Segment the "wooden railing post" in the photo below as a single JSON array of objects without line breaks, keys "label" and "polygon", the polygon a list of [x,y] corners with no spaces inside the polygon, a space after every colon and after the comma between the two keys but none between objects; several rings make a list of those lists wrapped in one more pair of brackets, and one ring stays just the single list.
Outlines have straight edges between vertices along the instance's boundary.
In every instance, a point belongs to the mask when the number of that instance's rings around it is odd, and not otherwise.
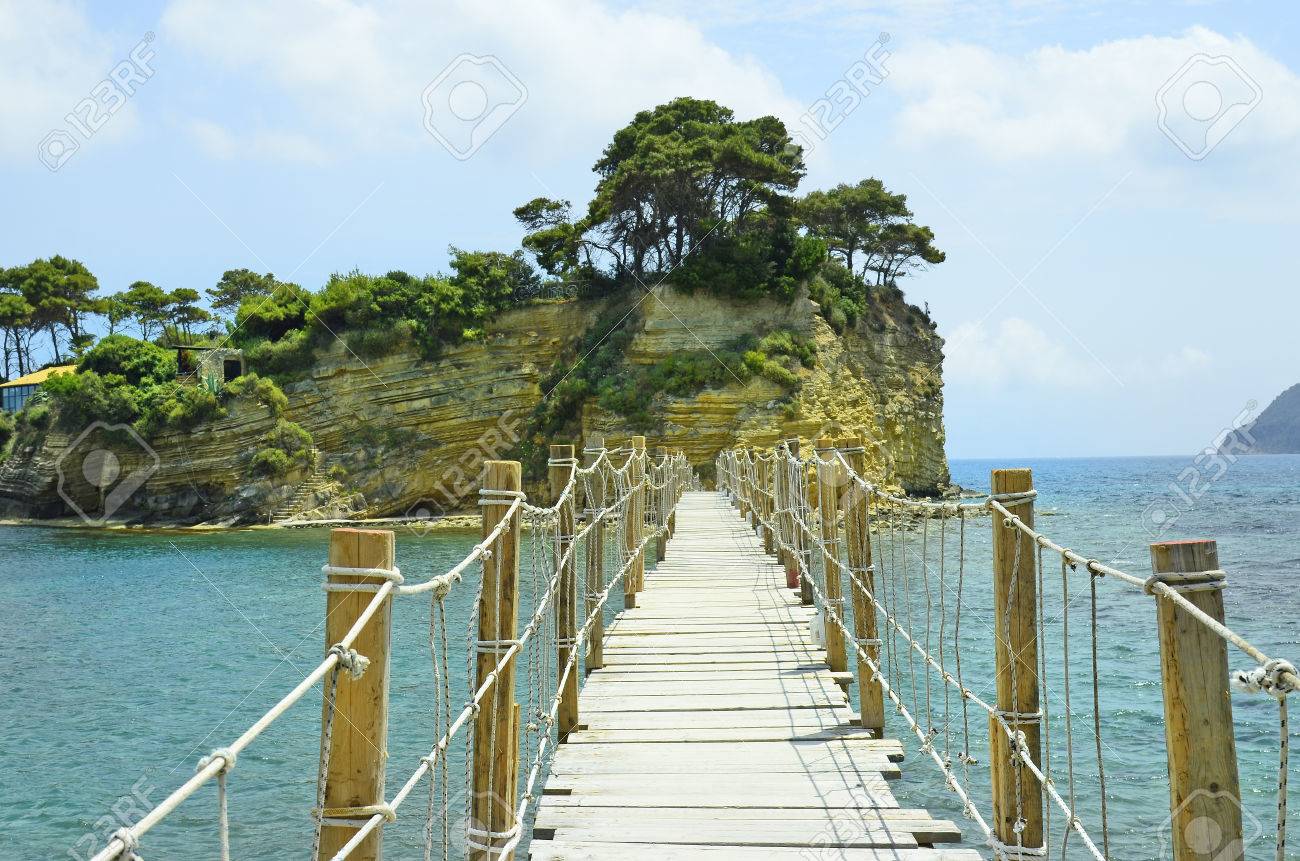
[{"label": "wooden railing post", "polygon": [[[810,519],[811,501],[815,482],[809,479],[807,464],[801,463],[798,469],[803,484],[792,489],[792,505],[796,510],[795,520],[807,525]],[[810,577],[812,571],[810,538],[796,522],[793,532],[795,545],[798,549],[800,559],[796,559],[796,570],[807,571]],[[815,603],[811,583],[801,574],[799,580],[802,606],[811,606]],[[787,442],[792,454],[798,459],[800,453],[800,439],[794,438]],[[802,567],[798,564],[802,559]]]},{"label": "wooden railing post", "polygon": [[[560,566],[556,597],[557,683],[565,677],[565,669],[574,651],[578,625],[576,615],[577,592],[575,555],[571,550],[575,528],[574,501],[561,507],[559,512],[557,560],[565,560]],[[552,504],[559,498],[573,475],[576,464],[574,445],[561,445],[549,446],[548,474]],[[563,689],[559,691],[560,701],[557,718],[558,737],[562,742],[578,725],[578,681],[582,664],[578,662],[568,674]]]},{"label": "wooden railing post", "polygon": [[[656,447],[655,452],[655,458],[659,466],[659,480],[666,486],[662,489],[655,490],[656,498],[656,508],[658,512],[658,521],[662,522],[665,517],[664,513],[671,504],[670,493],[670,464],[668,451],[666,447]],[[656,562],[662,562],[666,559],[667,531],[660,533],[656,541]]]},{"label": "wooden railing post", "polygon": [[[996,698],[997,711],[1013,732],[1023,732],[1025,745],[1033,762],[1041,768],[1036,576],[1035,564],[1036,546],[1031,538],[996,514],[992,517],[994,577]],[[1012,754],[1015,748],[995,716],[989,715],[994,836],[1005,845],[1036,849],[1044,847],[1042,786],[1032,773]],[[1034,505],[1030,496],[1015,498],[1004,495],[1026,494],[1033,489],[1031,469],[992,470],[991,493],[1006,498],[1005,506],[1028,526],[1033,526]]]},{"label": "wooden railing post", "polygon": [[[788,488],[788,469],[786,463],[788,449],[786,441],[778,441],[775,447],[774,474],[773,484],[776,512],[774,520],[779,541],[775,541],[778,560],[786,571],[787,583],[791,580],[789,573],[794,566],[791,552],[785,545],[785,537],[790,534],[790,516],[785,509],[790,508]],[[793,547],[793,538],[789,543]]]},{"label": "wooden railing post", "polygon": [[[352,644],[352,648],[371,662],[362,677],[352,678],[348,672],[338,673],[323,813],[327,820],[355,820],[355,827],[326,822],[321,828],[320,859],[331,859],[371,815],[363,812],[350,815],[346,811],[384,803],[385,756],[388,716],[387,683],[392,622],[392,601],[389,597]],[[395,540],[393,531],[342,528],[331,530],[328,557],[331,568],[393,569],[395,560]],[[326,648],[341,642],[373,599],[374,591],[327,591],[325,629]],[[381,856],[382,828],[371,833],[350,857],[373,861]],[[340,572],[327,575],[329,584],[384,584],[384,577],[352,575]]]},{"label": "wooden railing post", "polygon": [[[827,658],[831,671],[841,673],[847,669],[847,657],[843,630],[830,619],[832,613],[846,622],[843,597],[841,570],[836,563],[840,560],[839,548],[838,503],[840,484],[836,479],[843,468],[836,462],[831,466],[816,466],[815,470],[818,477],[816,484],[820,521],[821,560],[825,576],[825,601],[827,608],[825,627]],[[815,442],[818,459],[836,461],[836,452],[833,438],[821,437]]]},{"label": "wooden railing post", "polygon": [[[474,723],[469,861],[510,861],[514,853],[499,854],[488,849],[506,844],[520,824],[515,822],[518,734],[518,706],[515,699],[515,661],[513,657],[487,688]],[[477,623],[479,640],[477,649],[475,689],[480,688],[516,635],[519,597],[518,567],[521,518],[517,510],[507,530],[492,544],[490,557],[484,559],[482,591]],[[521,465],[514,461],[485,461],[484,490],[505,492],[499,497],[489,495],[482,506],[482,536],[486,539],[505,515],[512,502],[508,495],[521,490]]]},{"label": "wooden railing post", "polygon": [[761,460],[758,465],[758,479],[760,487],[763,492],[760,496],[760,508],[766,524],[761,527],[762,533],[764,553],[771,556],[774,552],[774,540],[773,531],[771,527],[773,507],[773,501],[769,495],[771,491],[772,462],[768,460]]},{"label": "wooden railing post", "polygon": [[[645,506],[645,491],[644,487],[631,495],[625,510],[627,521],[625,531],[625,551],[628,556],[635,555],[625,577],[625,608],[629,609],[637,607],[637,595],[643,589],[644,569],[644,553],[639,549],[642,538],[642,530]],[[629,471],[629,484],[635,486],[645,477],[644,459],[637,457],[645,452],[645,436],[633,436],[630,445],[634,462]]]},{"label": "wooden railing post", "polygon": [[[606,525],[602,517],[601,522],[592,528],[588,535],[586,558],[586,587],[587,597],[584,617],[589,617],[595,612],[604,588],[604,536]],[[604,614],[603,609],[597,614],[591,629],[586,660],[586,672],[603,667]],[[604,451],[603,445],[584,448],[584,466],[590,467],[600,458]],[[585,516],[588,524],[593,523],[603,510],[587,499]],[[601,499],[602,506],[606,500]]]},{"label": "wooden railing post", "polygon": [[[869,500],[864,490],[850,477],[846,490],[845,536],[848,562],[851,578],[850,590],[852,595],[855,637],[872,661],[880,666],[881,650],[875,604],[871,600],[875,592],[875,586],[869,525]],[[884,737],[884,694],[882,685],[875,677],[870,666],[858,656],[857,663],[861,725]],[[850,469],[859,476],[865,476],[865,440],[860,435],[840,438],[839,447]]]},{"label": "wooden railing post", "polygon": [[[1168,598],[1156,596],[1170,790],[1170,837],[1175,861],[1240,861],[1245,858],[1239,781],[1230,694],[1226,641]],[[1224,621],[1223,580],[1220,576],[1216,542],[1212,540],[1162,542],[1150,545],[1153,574],[1173,588],[1189,574],[1201,574],[1197,589],[1183,591],[1181,595],[1220,623]]]},{"label": "wooden railing post", "polygon": [[[682,490],[681,478],[675,468],[672,472],[672,478],[670,502],[671,507],[667,519],[667,536],[671,539],[675,532],[675,507],[676,503],[680,497]],[[672,452],[673,456],[681,455],[682,451],[679,449]]]}]

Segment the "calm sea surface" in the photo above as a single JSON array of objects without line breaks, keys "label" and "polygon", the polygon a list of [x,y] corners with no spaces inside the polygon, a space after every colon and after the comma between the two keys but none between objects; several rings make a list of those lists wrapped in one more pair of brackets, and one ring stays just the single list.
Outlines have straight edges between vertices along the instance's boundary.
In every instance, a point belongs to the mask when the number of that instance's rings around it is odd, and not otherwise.
[{"label": "calm sea surface", "polygon": [[[231,740],[313,667],[323,647],[321,572],[328,541],[324,530],[212,534],[131,534],[34,528],[0,528],[0,622],[6,653],[0,709],[0,809],[6,810],[6,858],[87,858],[124,815],[131,822],[189,776],[200,756]],[[1212,537],[1229,576],[1227,622],[1267,652],[1300,660],[1296,619],[1300,616],[1300,456],[1261,456],[1239,460],[1221,475],[1186,458],[1069,459],[1014,462],[955,461],[953,479],[967,488],[987,488],[990,467],[1033,466],[1042,529],[1069,547],[1142,577],[1149,571],[1147,544],[1155,538]],[[1101,580],[1097,605],[1102,735],[1113,859],[1157,859],[1168,802],[1153,600],[1122,584]],[[234,856],[248,858],[303,857],[309,847],[319,728],[319,693],[311,694],[242,755],[229,780]],[[969,520],[960,635],[954,636],[958,530],[954,522],[944,532],[943,580],[932,579],[931,594],[945,593],[945,615],[932,608],[931,647],[943,640],[949,662],[960,644],[966,683],[992,699],[988,518]],[[427,751],[432,735],[427,602],[405,598],[396,608],[389,779],[393,787]],[[1101,835],[1092,702],[1089,577],[1073,572],[1069,582],[1070,667],[1077,796],[1082,819],[1099,842]],[[1264,832],[1247,857],[1271,857],[1277,730],[1277,706],[1267,697],[1233,694],[1248,834]],[[143,853],[149,858],[217,858],[214,790],[206,787],[145,839]],[[1062,592],[1059,561],[1045,564],[1050,727],[1058,787],[1067,795],[1062,674]],[[409,579],[437,574],[464,557],[476,535],[427,536],[398,532],[398,562]],[[965,822],[932,764],[911,738],[904,780],[893,788],[902,804]],[[962,750],[961,705],[932,678],[929,717],[939,749]],[[389,858],[418,858],[424,802],[419,792],[384,839]],[[981,809],[988,810],[985,719],[971,709],[971,789]],[[909,585],[921,597],[921,534],[895,536],[897,558],[912,566]],[[450,598],[451,631],[464,631],[473,591],[464,585]],[[936,577],[939,532],[933,525],[925,538],[931,577]],[[453,642],[455,680],[464,685],[464,638]],[[919,666],[915,699],[924,717],[925,675]],[[890,734],[904,737],[906,725],[890,711]],[[923,606],[917,602],[912,629],[924,632]],[[463,753],[456,751],[452,774],[463,773]],[[1066,857],[1083,857],[1074,838]],[[911,672],[903,695],[912,706]],[[1059,853],[1060,815],[1052,826]],[[1250,663],[1232,652],[1234,668]]]}]

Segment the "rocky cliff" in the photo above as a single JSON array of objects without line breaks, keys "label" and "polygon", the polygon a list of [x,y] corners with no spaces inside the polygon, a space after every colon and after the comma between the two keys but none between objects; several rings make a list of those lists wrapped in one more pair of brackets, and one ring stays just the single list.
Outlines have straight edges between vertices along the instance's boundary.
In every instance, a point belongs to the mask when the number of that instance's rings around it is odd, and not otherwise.
[{"label": "rocky cliff", "polygon": [[[84,511],[140,522],[265,522],[274,514],[369,517],[434,515],[471,508],[482,460],[509,456],[530,432],[530,420],[547,380],[574,360],[577,340],[611,309],[603,302],[572,300],[528,306],[497,317],[482,339],[448,348],[432,362],[403,347],[376,358],[353,356],[340,341],[321,352],[306,379],[283,386],[289,400],[287,416],[311,432],[318,450],[317,466],[274,483],[247,478],[246,458],[274,423],[265,409],[240,399],[230,402],[227,415],[191,433],[170,433],[149,441],[147,448],[125,433],[82,437],[50,433],[18,446],[0,471],[0,516],[57,517]],[[647,445],[679,447],[707,473],[718,450],[738,442],[764,447],[781,437],[863,432],[873,441],[870,463],[874,475],[913,493],[933,493],[949,483],[942,422],[941,341],[925,320],[903,305],[884,309],[841,335],[834,333],[805,296],[789,304],[686,295],[661,287],[638,303],[628,361],[648,365],[682,351],[717,350],[738,336],[785,328],[799,333],[816,347],[815,366],[799,370],[799,387],[792,392],[761,376],[684,397],[655,399],[659,428],[647,434]],[[582,437],[620,440],[632,434],[622,418],[587,403],[579,420]],[[140,484],[128,494],[113,493],[125,481]]]},{"label": "rocky cliff", "polygon": [[1253,441],[1248,447],[1252,453],[1300,453],[1300,383],[1280,393],[1248,428]]}]

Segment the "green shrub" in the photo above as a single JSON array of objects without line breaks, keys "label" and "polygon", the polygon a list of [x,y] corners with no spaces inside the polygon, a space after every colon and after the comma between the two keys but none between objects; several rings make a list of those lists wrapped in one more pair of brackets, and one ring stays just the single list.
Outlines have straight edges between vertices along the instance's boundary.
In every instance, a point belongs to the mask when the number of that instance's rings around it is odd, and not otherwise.
[{"label": "green shrub", "polygon": [[18,431],[29,430],[45,430],[50,426],[52,415],[48,403],[42,402],[33,403],[29,402],[23,410],[19,412],[15,418],[15,424]]},{"label": "green shrub", "polygon": [[226,387],[230,395],[239,398],[251,398],[267,408],[272,418],[281,418],[288,407],[288,398],[274,380],[250,372],[230,382]]},{"label": "green shrub", "polygon": [[6,412],[0,412],[0,453],[2,453],[15,434],[16,430],[16,422],[13,416]]},{"label": "green shrub", "polygon": [[255,476],[273,478],[283,477],[290,471],[291,463],[289,455],[281,449],[268,447],[261,449],[254,453],[250,461],[250,473]]},{"label": "green shrub", "polygon": [[136,426],[147,438],[163,430],[192,430],[202,424],[225,416],[219,397],[208,388],[200,386],[178,385],[154,389],[147,398],[142,416]]},{"label": "green shrub", "polygon": [[174,353],[147,341],[142,341],[120,334],[114,334],[101,339],[82,358],[77,368],[79,375],[91,371],[103,376],[112,375],[120,376],[127,384],[138,387],[174,381],[177,375],[177,361]]},{"label": "green shrub", "polygon": [[277,340],[261,339],[248,342],[243,348],[247,367],[255,372],[285,381],[301,378],[308,373],[314,361],[315,349],[315,339],[312,333],[303,329],[296,329],[286,333]]},{"label": "green shrub", "polygon": [[87,371],[83,373],[53,375],[41,385],[57,407],[57,423],[60,429],[70,432],[79,431],[96,420],[111,424],[133,424],[142,415],[144,398],[141,390],[131,385],[119,374],[100,374],[94,371]]},{"label": "green shrub", "polygon": [[313,440],[309,432],[297,424],[280,418],[272,429],[261,441],[262,447],[253,454],[249,462],[249,472],[256,477],[280,478],[296,468],[309,468],[314,465]]}]

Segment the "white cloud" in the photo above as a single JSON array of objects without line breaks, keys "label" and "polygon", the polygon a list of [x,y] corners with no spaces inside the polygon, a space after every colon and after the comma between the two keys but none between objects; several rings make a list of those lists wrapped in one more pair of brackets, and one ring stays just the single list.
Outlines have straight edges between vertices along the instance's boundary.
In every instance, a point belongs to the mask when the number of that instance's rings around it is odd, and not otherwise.
[{"label": "white cloud", "polygon": [[[638,110],[686,94],[717,99],[745,116],[773,113],[792,121],[803,108],[784,95],[776,78],[755,60],[722,50],[687,20],[653,12],[614,9],[596,0],[554,0],[550,2],[448,3],[433,12],[426,4],[403,0],[365,4],[351,0],[294,0],[273,4],[211,0],[175,0],[164,13],[163,32],[187,52],[244,76],[298,135],[308,130],[320,151],[333,153],[345,147],[375,151],[436,145],[423,129],[422,91],[454,58],[464,53],[496,56],[528,89],[528,100],[499,136],[535,153],[540,146],[564,154],[579,146],[589,150],[591,136],[603,141]],[[254,133],[216,138],[207,129],[205,146],[244,151],[261,135],[285,133],[271,121]],[[221,117],[224,126],[246,126],[242,119]],[[268,114],[251,105],[243,110],[251,117]],[[296,107],[302,115],[285,111],[286,104]]]},{"label": "white cloud", "polygon": [[1067,349],[1065,337],[1053,338],[1033,323],[1018,317],[1008,317],[992,328],[981,322],[969,322],[958,325],[946,338],[944,370],[946,383],[996,388],[1023,382],[1074,389],[1111,381],[1104,369],[1091,359]]},{"label": "white cloud", "polygon": [[[50,130],[67,128],[63,118],[81,100],[89,96],[91,88],[104,79],[115,64],[114,48],[104,36],[94,31],[79,8],[67,2],[32,3],[19,0],[0,0],[0,83],[5,97],[0,100],[0,153],[21,158],[30,157],[35,165],[37,144]],[[131,124],[127,116],[133,110],[129,104],[106,125],[104,131],[119,133]],[[130,44],[120,47],[123,54],[131,48]]]},{"label": "white cloud", "polygon": [[[1135,147],[1168,146],[1157,126],[1157,93],[1196,54],[1229,57],[1249,80],[1238,80],[1234,68],[1222,66],[1192,68],[1190,82],[1202,77],[1216,85],[1227,105],[1250,93],[1254,81],[1263,93],[1262,101],[1224,141],[1229,147],[1244,143],[1295,146],[1300,140],[1300,78],[1245,37],[1228,37],[1202,27],[1194,27],[1175,37],[1146,36],[1108,41],[1084,50],[1068,50],[1060,46],[1044,46],[1022,56],[961,42],[931,42],[899,47],[891,62],[890,87],[900,91],[906,100],[897,133],[911,143],[968,143],[988,154],[1007,159],[1060,155],[1111,156]],[[1166,101],[1176,120],[1184,110],[1183,87],[1177,85]],[[1213,92],[1202,87],[1189,91],[1194,109],[1197,96]]]},{"label": "white cloud", "polygon": [[957,326],[946,336],[944,372],[946,381],[951,384],[996,389],[1027,383],[1043,387],[1075,391],[1085,389],[1113,387],[1118,379],[1125,384],[1150,385],[1185,379],[1212,366],[1212,357],[1201,348],[1186,345],[1158,357],[1132,356],[1114,358],[1108,355],[1104,361],[1114,365],[1114,373],[1075,342],[1067,333],[1053,334],[1020,317],[1008,317],[993,325],[982,322],[966,322]]}]

